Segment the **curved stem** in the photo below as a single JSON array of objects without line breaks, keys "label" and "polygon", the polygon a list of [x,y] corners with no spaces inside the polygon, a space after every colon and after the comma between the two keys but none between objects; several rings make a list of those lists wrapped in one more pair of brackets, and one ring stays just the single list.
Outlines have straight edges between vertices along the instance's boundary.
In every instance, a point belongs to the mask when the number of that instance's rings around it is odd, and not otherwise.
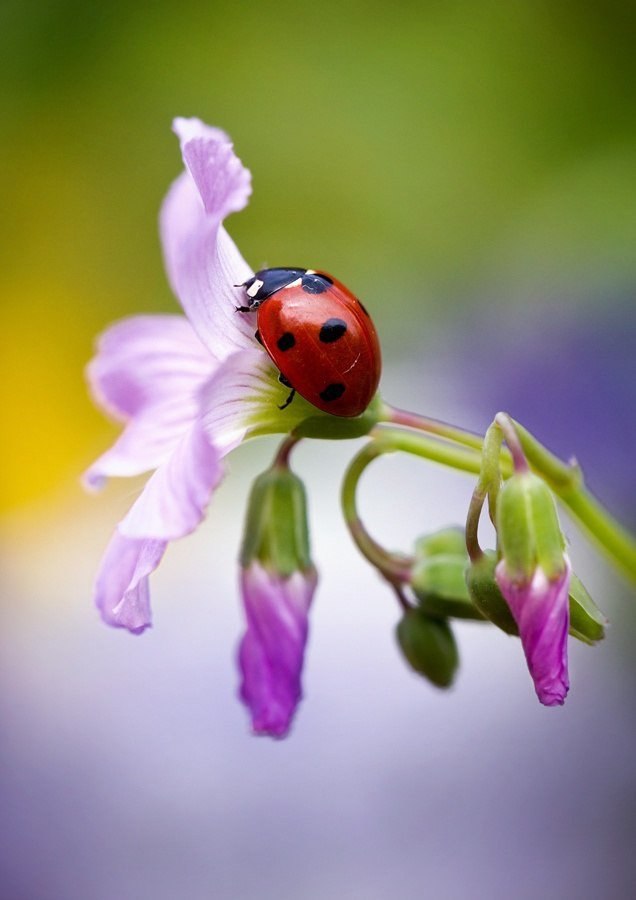
[{"label": "curved stem", "polygon": [[393,585],[408,581],[413,560],[408,557],[390,553],[374,540],[367,531],[358,514],[356,502],[356,491],[360,477],[369,464],[382,455],[398,450],[439,462],[448,466],[475,474],[479,473],[481,466],[481,455],[474,450],[450,446],[434,439],[397,430],[375,429],[372,433],[372,439],[352,460],[345,474],[342,487],[342,504],[346,523],[354,541],[362,553],[383,575]]},{"label": "curved stem", "polygon": [[283,468],[288,468],[289,464],[289,459],[292,449],[303,439],[291,433],[285,437],[278,449],[272,465]]},{"label": "curved stem", "polygon": [[488,496],[490,517],[494,525],[496,503],[501,481],[500,468],[501,449],[503,434],[502,428],[494,422],[487,431],[484,439],[480,474],[470,502],[467,518],[465,531],[467,551],[472,562],[478,561],[483,555],[478,538],[478,530],[483,504]]},{"label": "curved stem", "polygon": [[523,473],[528,471],[529,467],[516,428],[515,424],[508,414],[501,412],[495,416],[494,424],[500,429],[512,456],[514,468],[516,473]]},{"label": "curved stem", "polygon": [[358,514],[356,502],[356,491],[360,477],[370,463],[385,451],[379,447],[377,442],[373,441],[366,445],[354,458],[346,471],[342,486],[341,498],[345,520],[354,541],[365,558],[380,571],[389,582],[396,585],[408,580],[413,559],[392,554],[387,551],[369,535]]}]

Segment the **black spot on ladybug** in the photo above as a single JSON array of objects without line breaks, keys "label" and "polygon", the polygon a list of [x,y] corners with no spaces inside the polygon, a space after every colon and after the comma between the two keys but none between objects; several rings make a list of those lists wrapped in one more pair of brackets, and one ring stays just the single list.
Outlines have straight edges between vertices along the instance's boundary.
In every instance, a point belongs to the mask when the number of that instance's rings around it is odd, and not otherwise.
[{"label": "black spot on ladybug", "polygon": [[301,284],[304,291],[310,294],[319,294],[328,290],[333,281],[326,276],[313,273],[309,274],[307,273],[302,276]]},{"label": "black spot on ladybug", "polygon": [[323,343],[331,343],[336,341],[342,337],[347,331],[347,326],[346,322],[338,318],[329,318],[322,326],[319,333],[319,340]]},{"label": "black spot on ladybug", "polygon": [[263,341],[259,330],[257,330],[254,335],[254,336],[258,343],[262,345],[263,347]]},{"label": "black spot on ladybug", "polygon": [[290,349],[294,346],[296,342],[294,336],[291,332],[285,332],[277,341],[277,345],[278,349],[284,352]]},{"label": "black spot on ladybug", "polygon": [[320,398],[325,402],[335,401],[341,397],[345,391],[345,385],[341,383],[331,383],[319,394]]}]

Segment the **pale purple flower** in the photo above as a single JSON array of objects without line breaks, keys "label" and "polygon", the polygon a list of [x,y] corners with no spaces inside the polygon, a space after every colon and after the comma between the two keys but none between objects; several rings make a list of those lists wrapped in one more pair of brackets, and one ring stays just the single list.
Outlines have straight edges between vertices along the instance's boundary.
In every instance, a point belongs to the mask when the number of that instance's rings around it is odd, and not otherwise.
[{"label": "pale purple flower", "polygon": [[111,476],[131,476],[155,470],[125,518],[120,522],[102,560],[95,587],[95,602],[105,622],[139,634],[151,624],[148,578],[160,562],[168,542],[193,532],[204,516],[211,497],[223,474],[223,456],[252,434],[291,430],[303,417],[318,412],[300,397],[283,415],[277,407],[283,398],[274,366],[254,338],[255,323],[234,311],[241,294],[237,287],[253,274],[222,225],[224,217],[245,207],[251,191],[250,175],[238,158],[227,135],[194,119],[176,119],[174,124],[186,169],[173,184],[160,211],[161,237],[169,280],[187,316],[158,315],[133,317],[116,323],[99,338],[97,354],[88,367],[88,379],[95,401],[126,427],[118,439],[88,470],[84,482],[97,489]]},{"label": "pale purple flower", "polygon": [[251,712],[253,731],[282,738],[289,729],[293,715],[302,696],[301,675],[304,652],[308,631],[308,613],[317,582],[316,570],[297,571],[286,577],[267,569],[254,559],[241,573],[241,587],[247,622],[247,630],[239,648],[239,662],[242,674],[240,696]]},{"label": "pale purple flower", "polygon": [[567,645],[569,622],[569,587],[571,568],[568,558],[564,554],[564,569],[550,580],[541,567],[537,566],[530,580],[518,581],[509,576],[504,558],[497,565],[495,574],[498,585],[511,610],[519,629],[521,640],[529,670],[540,702],[548,706],[563,705],[569,689],[567,654]]}]

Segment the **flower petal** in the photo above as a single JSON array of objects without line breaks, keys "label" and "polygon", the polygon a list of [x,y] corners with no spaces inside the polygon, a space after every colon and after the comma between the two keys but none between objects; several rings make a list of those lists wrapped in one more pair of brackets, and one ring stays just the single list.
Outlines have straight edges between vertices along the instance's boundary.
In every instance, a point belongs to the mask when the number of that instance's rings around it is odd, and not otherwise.
[{"label": "flower petal", "polygon": [[179,138],[183,159],[197,187],[206,212],[220,221],[232,212],[237,212],[244,208],[251,193],[251,173],[242,164],[233,151],[233,145],[228,135],[218,128],[208,126],[198,119],[177,117],[173,123],[173,129]]},{"label": "flower petal", "polygon": [[549,581],[544,572],[538,567],[530,583],[521,584],[510,579],[503,560],[496,566],[496,580],[518,625],[521,639],[529,670],[534,682],[537,695],[541,703],[548,706],[563,705],[569,689],[567,654],[567,642],[569,623],[569,598],[568,593],[571,570],[569,561],[566,556],[564,573],[555,580]]},{"label": "flower petal", "polygon": [[160,226],[167,272],[173,289],[199,336],[217,360],[222,360],[237,348],[252,345],[254,328],[249,318],[236,313],[235,307],[241,303],[241,292],[236,288],[253,274],[221,224],[226,216],[245,207],[251,191],[251,176],[234,153],[231,142],[223,132],[207,127],[197,119],[175,119],[174,129],[180,138],[182,153],[187,169],[173,184],[162,206]]},{"label": "flower petal", "polygon": [[130,538],[150,538],[165,541],[176,539],[193,531],[202,519],[214,489],[221,480],[223,472],[218,449],[211,444],[199,422],[195,423],[179,442],[167,461],[156,470],[147,483],[142,493],[119,526],[120,532]]},{"label": "flower petal", "polygon": [[117,419],[126,421],[146,409],[164,403],[177,394],[181,397],[193,393],[215,368],[215,363],[185,317],[180,315],[140,315],[117,321],[98,337],[96,354],[87,367],[87,379],[96,404]]},{"label": "flower petal", "polygon": [[297,394],[288,408],[280,409],[290,391],[278,381],[278,371],[262,348],[255,346],[234,353],[225,360],[201,391],[201,404],[203,425],[210,439],[224,455],[248,437],[271,433],[288,433],[301,421],[310,416],[326,416]]},{"label": "flower petal", "polygon": [[317,577],[313,568],[305,573],[297,572],[286,579],[268,572],[255,561],[241,573],[242,594],[247,618],[247,630],[239,649],[239,661],[242,677],[240,697],[250,710],[253,730],[257,733],[280,737],[286,734],[302,694],[301,677],[304,654],[308,631],[308,612],[317,583]]},{"label": "flower petal", "polygon": [[166,543],[152,540],[132,540],[123,536],[117,530],[109,543],[98,572],[95,587],[94,599],[104,622],[115,627],[123,627],[136,634],[142,633],[151,623],[149,598],[148,577],[158,565],[165,551]]},{"label": "flower petal", "polygon": [[85,475],[87,487],[99,487],[108,476],[131,476],[154,468],[166,459],[180,438],[193,422],[199,411],[198,392],[217,365],[184,316],[149,315],[130,318],[118,322],[100,336],[96,355],[87,368],[88,381],[96,402],[117,419],[129,422],[125,430],[112,447],[93,464]]}]

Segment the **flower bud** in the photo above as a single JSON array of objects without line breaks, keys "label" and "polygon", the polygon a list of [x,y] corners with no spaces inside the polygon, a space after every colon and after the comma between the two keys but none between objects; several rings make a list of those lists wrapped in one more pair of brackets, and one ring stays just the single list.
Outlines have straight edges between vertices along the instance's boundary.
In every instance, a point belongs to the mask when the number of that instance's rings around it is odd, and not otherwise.
[{"label": "flower bud", "polygon": [[492,551],[486,551],[481,558],[472,562],[466,571],[466,585],[472,601],[485,618],[509,635],[518,635],[519,631],[515,620],[505,599],[501,592],[495,579],[495,570],[497,563],[496,553]]},{"label": "flower bud", "polygon": [[539,700],[546,705],[563,704],[569,688],[567,665],[567,636],[569,625],[569,608],[568,591],[571,568],[564,550],[564,540],[559,524],[553,497],[548,487],[540,478],[527,471],[512,476],[504,485],[498,498],[496,520],[502,558],[495,568],[495,578],[517,624],[526,658]]},{"label": "flower bud", "polygon": [[555,504],[551,491],[542,479],[530,472],[512,475],[504,485],[499,494],[496,516],[498,540],[508,577],[518,584],[531,580],[537,568],[541,569],[549,580],[560,578],[566,567],[564,553],[565,543],[559,523]]},{"label": "flower bud", "polygon": [[248,627],[239,648],[239,661],[242,677],[240,696],[250,710],[254,732],[279,737],[286,735],[302,695],[301,675],[308,630],[308,613],[317,582],[316,572],[311,562],[304,486],[301,481],[285,466],[276,465],[256,479],[249,499],[245,533],[241,554],[241,589]]},{"label": "flower bud", "polygon": [[[473,601],[484,617],[509,635],[519,636],[519,628],[501,591],[495,578],[497,559],[494,551],[487,551],[481,559],[471,564],[466,573],[466,582]],[[607,621],[590,596],[578,577],[573,572],[570,577],[569,594],[570,636],[590,645],[593,645],[604,638]]]},{"label": "flower bud", "polygon": [[274,466],[255,479],[250,494],[240,561],[244,568],[257,559],[267,568],[281,576],[290,576],[294,571],[309,569],[311,565],[305,491],[302,481],[285,466]]},{"label": "flower bud", "polygon": [[466,543],[464,529],[457,527],[449,527],[421,537],[416,540],[415,547],[416,558],[421,559],[442,554],[458,555],[467,558]]},{"label": "flower bud", "polygon": [[412,668],[437,686],[443,688],[450,686],[454,678],[459,662],[457,647],[451,628],[445,620],[428,616],[421,609],[411,609],[406,612],[396,628],[397,639],[404,656]]},{"label": "flower bud", "polygon": [[415,546],[415,562],[412,568],[410,578],[410,586],[418,600],[420,608],[430,615],[440,618],[449,617],[480,620],[484,617],[475,606],[468,592],[464,575],[468,562],[464,533],[460,528],[447,528],[435,533],[419,538]]},{"label": "flower bud", "polygon": [[468,562],[467,556],[440,554],[416,562],[411,573],[410,585],[419,602],[421,609],[433,616],[481,620],[485,617],[476,606],[469,593],[465,579],[465,573]]}]

